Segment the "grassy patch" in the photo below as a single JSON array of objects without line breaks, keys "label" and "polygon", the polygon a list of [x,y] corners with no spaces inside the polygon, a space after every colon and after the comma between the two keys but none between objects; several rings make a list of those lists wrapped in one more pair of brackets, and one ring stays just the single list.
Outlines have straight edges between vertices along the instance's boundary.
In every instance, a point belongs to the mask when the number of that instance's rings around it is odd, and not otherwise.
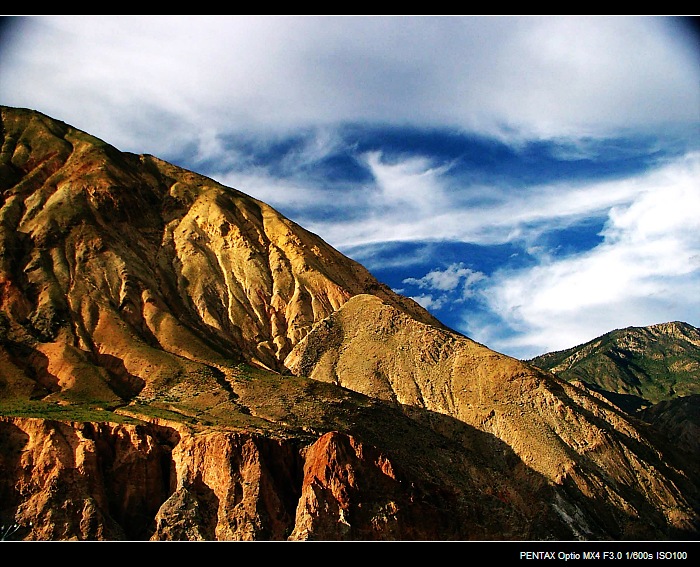
[{"label": "grassy patch", "polygon": [[133,418],[115,413],[108,409],[104,409],[78,404],[62,404],[32,400],[16,399],[0,400],[0,415],[10,417],[20,417],[46,419],[60,421],[83,422],[105,422],[137,424],[141,422]]}]

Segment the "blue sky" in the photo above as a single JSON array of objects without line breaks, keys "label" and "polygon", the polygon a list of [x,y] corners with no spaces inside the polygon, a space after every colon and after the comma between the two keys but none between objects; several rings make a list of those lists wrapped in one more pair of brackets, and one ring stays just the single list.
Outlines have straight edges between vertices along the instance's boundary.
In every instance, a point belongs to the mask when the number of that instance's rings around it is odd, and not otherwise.
[{"label": "blue sky", "polygon": [[700,326],[700,58],[694,20],[663,17],[117,17],[9,17],[0,28],[0,104],[33,108],[92,133],[125,151],[149,153],[201,173],[265,201],[363,265],[402,294],[413,297],[451,327],[496,350],[521,358],[574,346],[615,328],[680,320]]}]

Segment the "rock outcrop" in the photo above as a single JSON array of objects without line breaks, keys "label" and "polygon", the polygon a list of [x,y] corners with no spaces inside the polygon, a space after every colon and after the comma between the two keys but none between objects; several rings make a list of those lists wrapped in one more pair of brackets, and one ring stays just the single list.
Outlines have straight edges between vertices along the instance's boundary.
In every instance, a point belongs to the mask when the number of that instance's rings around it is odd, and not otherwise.
[{"label": "rock outcrop", "polygon": [[626,412],[581,381],[570,381],[493,351],[443,326],[421,307],[375,280],[368,271],[259,200],[151,156],[124,153],[85,133],[33,111],[1,107],[0,178],[0,522],[19,524],[12,537],[27,540],[456,540],[696,539],[700,528],[697,477],[686,456],[661,429]]},{"label": "rock outcrop", "polygon": [[[634,419],[582,384],[570,384],[536,368],[499,354],[467,338],[414,320],[374,296],[360,295],[353,298],[305,337],[287,357],[287,365],[295,372],[345,387],[379,399],[450,416],[481,431],[488,432],[512,449],[522,463],[556,485],[571,485],[594,500],[631,517],[639,514],[641,508],[664,510],[667,518],[688,530],[696,522],[694,509],[677,490],[671,468],[662,472],[657,468],[664,465]],[[581,525],[581,534],[593,533],[594,529]],[[645,487],[642,495],[638,493],[639,486]]]}]

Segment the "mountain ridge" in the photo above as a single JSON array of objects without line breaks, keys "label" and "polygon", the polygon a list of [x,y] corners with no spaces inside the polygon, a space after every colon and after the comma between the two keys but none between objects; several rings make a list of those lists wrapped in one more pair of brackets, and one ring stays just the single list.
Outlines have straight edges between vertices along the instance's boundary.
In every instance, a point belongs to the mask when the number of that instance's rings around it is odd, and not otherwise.
[{"label": "mountain ridge", "polygon": [[700,368],[700,330],[686,322],[673,321],[641,327],[628,327],[611,331],[575,347],[541,355],[526,362],[552,372],[568,380],[580,380],[592,386],[618,395],[617,399],[629,409],[642,407],[681,396],[686,396],[700,393],[700,384],[697,379]]},{"label": "mountain ridge", "polygon": [[0,519],[21,524],[20,539],[151,539],[155,540],[414,539],[694,539],[700,526],[700,491],[683,455],[676,455],[651,425],[621,410],[594,390],[492,350],[444,326],[417,303],[393,292],[361,266],[267,205],[233,189],[152,156],[123,153],[102,141],[35,111],[1,107],[0,188]]}]

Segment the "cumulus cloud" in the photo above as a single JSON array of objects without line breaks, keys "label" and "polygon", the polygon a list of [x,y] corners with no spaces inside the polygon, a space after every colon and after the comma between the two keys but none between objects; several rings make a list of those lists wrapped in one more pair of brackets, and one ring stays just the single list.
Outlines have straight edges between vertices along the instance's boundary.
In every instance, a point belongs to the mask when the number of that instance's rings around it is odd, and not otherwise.
[{"label": "cumulus cloud", "polygon": [[444,270],[436,269],[429,272],[424,276],[420,278],[407,278],[403,280],[403,283],[417,286],[422,289],[429,289],[443,291],[454,291],[461,288],[461,296],[464,298],[474,295],[473,286],[486,277],[483,273],[467,267],[462,263],[453,263]]}]

